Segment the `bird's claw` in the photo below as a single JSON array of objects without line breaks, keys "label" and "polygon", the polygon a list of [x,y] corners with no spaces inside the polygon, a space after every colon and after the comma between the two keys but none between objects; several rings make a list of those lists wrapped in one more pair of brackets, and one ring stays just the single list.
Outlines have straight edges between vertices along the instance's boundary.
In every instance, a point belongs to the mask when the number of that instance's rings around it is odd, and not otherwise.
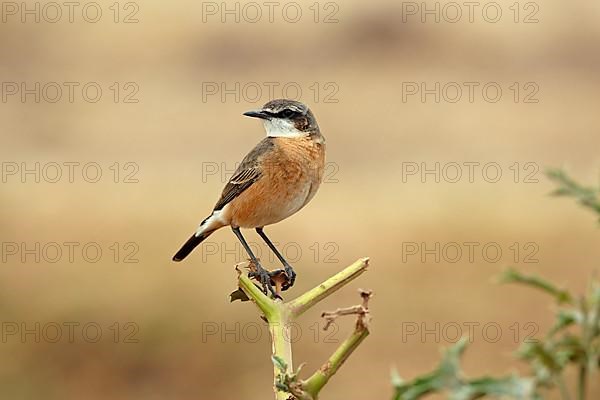
[{"label": "bird's claw", "polygon": [[257,271],[250,272],[248,275],[251,278],[255,278],[261,283],[263,291],[266,295],[269,293],[276,299],[282,299],[280,295],[276,293],[273,287],[273,283],[271,279],[271,273],[263,268],[261,267],[257,267]]},{"label": "bird's claw", "polygon": [[285,272],[289,279],[288,283],[285,284],[283,289],[281,290],[286,290],[294,285],[296,277],[296,273],[290,265],[286,265],[285,268]]}]

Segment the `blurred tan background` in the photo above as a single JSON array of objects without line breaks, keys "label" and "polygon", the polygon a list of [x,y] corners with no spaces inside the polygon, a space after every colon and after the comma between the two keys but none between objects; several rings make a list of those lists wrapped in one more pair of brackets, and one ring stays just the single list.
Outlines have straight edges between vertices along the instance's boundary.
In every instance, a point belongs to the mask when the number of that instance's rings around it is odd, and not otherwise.
[{"label": "blurred tan background", "polygon": [[[548,198],[552,185],[542,176],[545,167],[564,166],[582,182],[599,183],[599,75],[600,5],[584,1],[519,3],[517,17],[512,2],[498,2],[503,17],[496,23],[487,22],[478,6],[470,23],[466,7],[457,23],[440,2],[440,22],[422,12],[420,3],[348,0],[343,2],[297,2],[303,17],[295,24],[293,9],[284,17],[280,3],[270,23],[266,6],[258,23],[253,10],[238,2],[239,15],[220,15],[222,6],[235,11],[235,2],[117,2],[118,20],[113,2],[98,2],[103,17],[96,23],[86,22],[79,6],[70,24],[66,6],[59,21],[51,24],[55,12],[39,2],[40,23],[5,5],[0,25],[1,131],[0,237],[3,244],[0,274],[0,318],[3,322],[0,349],[0,393],[9,399],[271,399],[272,369],[267,331],[250,303],[229,303],[228,295],[235,287],[234,263],[246,259],[232,234],[225,229],[213,235],[206,246],[178,265],[170,261],[173,254],[211,209],[236,162],[265,134],[259,123],[240,114],[270,100],[267,85],[275,85],[274,97],[283,97],[282,86],[301,87],[300,100],[311,106],[328,141],[328,178],[311,204],[291,219],[267,229],[273,240],[286,247],[299,279],[287,297],[296,296],[364,255],[372,258],[369,272],[300,320],[300,336],[295,343],[295,363],[307,362],[307,371],[317,368],[353,326],[351,319],[341,322],[337,333],[320,332],[319,312],[357,303],[356,287],[374,289],[372,334],[323,391],[323,399],[387,399],[393,394],[388,374],[394,365],[405,379],[427,371],[437,363],[440,349],[456,340],[452,327],[478,323],[463,365],[468,375],[528,372],[512,355],[519,341],[538,328],[541,334],[552,322],[552,309],[544,296],[522,288],[496,285],[493,278],[508,265],[545,276],[580,293],[598,264],[600,234],[593,216],[570,201]],[[406,96],[407,83],[432,87],[458,82],[464,93],[458,102],[447,101],[455,95]],[[493,184],[478,166],[471,184],[464,162],[498,165],[503,176]],[[465,252],[454,263],[454,253],[441,254],[444,245],[478,242],[472,261]],[[407,168],[436,165],[448,168],[437,183],[433,175],[406,175]],[[503,90],[498,102],[486,101],[480,89],[492,81]],[[96,103],[84,99],[80,88],[92,81],[103,90]],[[97,183],[86,182],[80,168],[90,162],[103,173]],[[25,81],[30,89],[40,82],[39,103],[34,94],[8,93]],[[503,252],[498,261],[482,255],[481,248],[489,243]],[[80,251],[86,245],[103,250],[97,262]],[[43,88],[50,81],[63,87],[63,98],[52,104],[53,85]],[[451,184],[453,162],[463,166],[463,178]],[[261,243],[262,258],[270,268],[279,267]],[[472,103],[463,82],[478,82]],[[59,163],[63,177],[53,184],[52,163]],[[39,163],[39,183],[34,173],[22,175],[22,166],[33,168]],[[71,103],[64,82],[78,82]],[[78,163],[71,183],[64,163]],[[486,323],[502,329],[499,338],[493,329],[481,332]],[[439,260],[422,249],[433,249],[440,245]],[[64,252],[75,241],[73,260]],[[254,232],[247,232],[248,241],[260,243]],[[415,255],[405,251],[416,243],[420,251]],[[419,326],[419,333],[407,335],[407,327]],[[222,98],[221,84],[234,91]],[[57,325],[62,336],[53,344]]]}]

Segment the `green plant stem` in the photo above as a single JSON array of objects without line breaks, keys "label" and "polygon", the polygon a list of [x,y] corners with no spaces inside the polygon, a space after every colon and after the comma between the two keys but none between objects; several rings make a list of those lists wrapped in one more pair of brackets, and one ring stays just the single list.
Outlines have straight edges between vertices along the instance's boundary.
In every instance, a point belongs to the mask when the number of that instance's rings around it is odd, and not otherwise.
[{"label": "green plant stem", "polygon": [[[282,303],[279,301],[275,310],[268,319],[269,331],[270,331],[272,347],[272,355],[276,356],[285,361],[288,367],[288,373],[292,371],[293,365],[290,330],[290,316],[289,309]],[[286,400],[290,397],[288,393],[278,390],[275,385],[276,378],[281,372],[274,365],[274,386],[275,396],[277,400]]]},{"label": "green plant stem", "polygon": [[582,333],[581,333],[583,345],[586,350],[583,358],[579,360],[577,391],[577,400],[583,400],[586,398],[587,370],[587,365],[588,361],[587,356],[590,348],[592,337],[590,315],[591,311],[589,308],[585,297],[581,296],[579,300],[580,308],[583,319],[581,323],[582,329]]},{"label": "green plant stem", "polygon": [[[275,301],[270,298],[261,291],[250,279],[246,274],[240,274],[239,279],[239,286],[263,313],[267,320],[271,337],[272,351],[272,355],[276,356],[285,361],[290,369],[292,366],[292,352],[289,331],[289,314],[288,307],[279,300]],[[276,400],[287,400],[288,395],[284,392],[278,390],[273,384]],[[274,369],[274,374],[275,380],[280,372],[275,366]]]},{"label": "green plant stem", "polygon": [[369,334],[369,330],[364,325],[356,328],[354,332],[341,344],[331,356],[326,363],[307,380],[305,382],[303,386],[306,392],[310,394],[314,400],[318,398],[319,393],[329,380],[360,344]]},{"label": "green plant stem", "polygon": [[564,400],[570,400],[571,398],[565,382],[564,378],[561,373],[560,375],[557,375],[555,379],[558,386],[561,394],[561,398]]},{"label": "green plant stem", "polygon": [[276,302],[271,299],[260,290],[251,280],[247,275],[242,273],[238,267],[238,272],[241,272],[238,279],[240,287],[246,294],[257,306],[263,313],[267,319],[271,318],[272,314],[276,312]]},{"label": "green plant stem", "polygon": [[289,302],[289,306],[294,317],[298,317],[313,306],[323,299],[327,297],[366,271],[369,263],[369,258],[363,258],[358,260],[351,265],[312,289],[295,299]]},{"label": "green plant stem", "polygon": [[585,400],[586,396],[587,373],[587,369],[586,362],[584,359],[582,364],[579,366],[578,379],[578,388],[577,392],[578,396],[577,395],[578,400]]},{"label": "green plant stem", "polygon": [[[237,269],[239,273],[238,282],[239,286],[261,311],[264,315],[268,323],[272,346],[272,354],[285,362],[287,366],[287,373],[291,373],[293,369],[290,327],[293,320],[323,299],[330,295],[363,273],[368,265],[368,258],[364,258],[357,261],[321,284],[288,303],[284,303],[280,300],[274,300],[263,293],[239,267]],[[354,333],[344,342],[340,346],[321,369],[311,376],[307,382],[311,390],[305,390],[307,398],[316,399],[319,392],[331,377],[362,341],[369,334],[368,329],[364,324],[357,324]],[[280,400],[288,400],[291,396],[287,392],[278,390],[274,383],[275,399]],[[275,383],[281,372],[278,368],[274,367]]]}]

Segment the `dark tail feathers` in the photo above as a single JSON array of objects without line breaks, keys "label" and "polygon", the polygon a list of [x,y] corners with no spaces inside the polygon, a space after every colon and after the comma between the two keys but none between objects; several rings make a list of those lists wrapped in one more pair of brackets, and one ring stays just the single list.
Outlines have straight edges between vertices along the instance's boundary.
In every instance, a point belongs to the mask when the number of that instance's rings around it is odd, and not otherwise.
[{"label": "dark tail feathers", "polygon": [[197,236],[195,234],[190,237],[177,253],[173,256],[172,260],[177,262],[182,260],[186,257],[203,241],[214,231],[210,231],[212,232],[207,232]]}]

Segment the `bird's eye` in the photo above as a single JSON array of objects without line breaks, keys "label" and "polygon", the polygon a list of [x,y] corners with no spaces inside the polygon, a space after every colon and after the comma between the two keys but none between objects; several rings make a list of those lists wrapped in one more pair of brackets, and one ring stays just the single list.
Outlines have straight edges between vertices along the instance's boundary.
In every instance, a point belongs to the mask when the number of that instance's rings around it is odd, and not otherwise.
[{"label": "bird's eye", "polygon": [[292,110],[288,109],[284,109],[284,110],[280,112],[280,115],[285,118],[290,118],[295,115],[295,112]]}]

